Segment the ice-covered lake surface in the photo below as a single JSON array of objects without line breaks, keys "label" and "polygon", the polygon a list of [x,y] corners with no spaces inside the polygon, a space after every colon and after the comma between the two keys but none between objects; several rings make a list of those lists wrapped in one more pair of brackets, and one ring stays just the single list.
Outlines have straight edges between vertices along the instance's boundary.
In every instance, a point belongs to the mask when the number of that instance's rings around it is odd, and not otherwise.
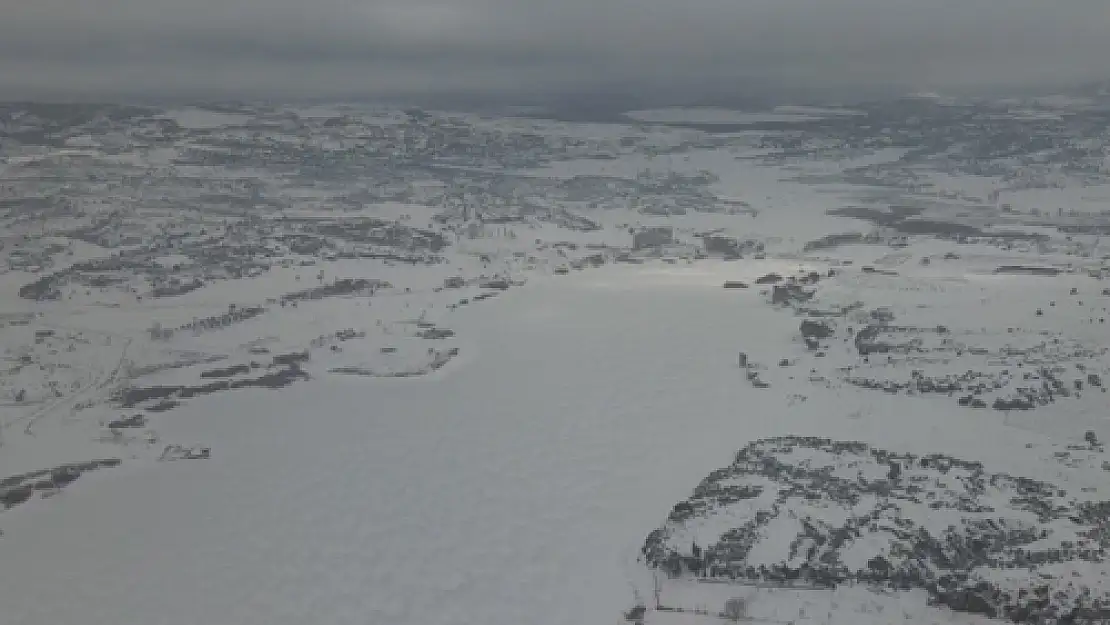
[{"label": "ice-covered lake surface", "polygon": [[28,506],[5,515],[5,528],[20,539],[0,541],[0,560],[22,565],[0,568],[0,590],[5,618],[14,623],[298,624],[311,623],[607,623],[631,603],[630,579],[643,535],[704,473],[728,460],[738,442],[758,433],[790,430],[784,414],[771,419],[732,367],[740,337],[755,341],[772,327],[790,333],[794,322],[749,297],[720,289],[720,276],[704,269],[655,268],[609,269],[568,281],[544,280],[509,295],[498,306],[459,314],[476,347],[466,363],[424,380],[329,379],[280,391],[215,397],[174,413],[164,432],[179,439],[219,440],[218,452],[206,463],[166,463],[141,471],[87,478],[48,502],[49,513]]}]

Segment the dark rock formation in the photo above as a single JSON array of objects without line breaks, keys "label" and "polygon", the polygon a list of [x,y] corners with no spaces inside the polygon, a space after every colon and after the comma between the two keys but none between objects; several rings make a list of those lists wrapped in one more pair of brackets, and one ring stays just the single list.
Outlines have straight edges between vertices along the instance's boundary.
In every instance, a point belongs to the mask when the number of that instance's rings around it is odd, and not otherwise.
[{"label": "dark rock formation", "polygon": [[825,322],[806,319],[801,322],[800,327],[800,331],[803,337],[809,339],[824,339],[828,338],[834,334],[833,328]]}]

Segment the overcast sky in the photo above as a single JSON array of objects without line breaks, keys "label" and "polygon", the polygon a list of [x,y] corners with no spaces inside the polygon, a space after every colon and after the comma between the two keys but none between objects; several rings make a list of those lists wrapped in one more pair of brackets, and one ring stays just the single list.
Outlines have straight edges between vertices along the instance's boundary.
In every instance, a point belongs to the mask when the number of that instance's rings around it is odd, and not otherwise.
[{"label": "overcast sky", "polygon": [[1027,87],[1110,78],[1110,0],[0,0],[0,98],[117,96],[280,97],[377,97],[448,93],[502,96],[508,100],[534,94],[630,93],[688,101],[702,94],[731,94],[776,85],[803,91],[878,88],[937,91],[1001,86]]}]

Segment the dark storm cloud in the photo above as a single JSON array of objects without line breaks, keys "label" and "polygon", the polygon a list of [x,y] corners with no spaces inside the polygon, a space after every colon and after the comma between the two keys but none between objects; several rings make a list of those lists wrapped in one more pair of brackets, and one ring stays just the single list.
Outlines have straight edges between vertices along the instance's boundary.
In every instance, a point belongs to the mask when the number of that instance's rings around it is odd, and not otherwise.
[{"label": "dark storm cloud", "polygon": [[1034,86],[1108,77],[1103,59],[1110,58],[1110,2],[1100,0],[603,0],[10,0],[0,5],[0,95],[80,95],[382,96],[442,93],[519,95],[532,93],[623,92],[655,95],[740,92],[754,84],[813,90],[838,88],[951,89]]}]

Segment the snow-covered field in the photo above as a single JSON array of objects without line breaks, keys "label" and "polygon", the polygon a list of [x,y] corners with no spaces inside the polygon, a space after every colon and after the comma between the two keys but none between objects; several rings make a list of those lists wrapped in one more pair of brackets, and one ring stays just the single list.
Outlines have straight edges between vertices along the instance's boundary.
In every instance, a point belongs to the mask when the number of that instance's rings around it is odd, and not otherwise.
[{"label": "snow-covered field", "polygon": [[[720,289],[725,279],[752,280],[774,264],[717,263],[691,267],[615,267],[573,277],[539,279],[488,308],[460,311],[451,321],[476,347],[468,360],[424,380],[327,379],[277,392],[251,390],[192,401],[158,427],[164,438],[213,444],[213,457],[203,463],[172,463],[93,474],[59,495],[5,513],[5,529],[14,538],[0,543],[0,571],[5,617],[16,623],[224,622],[247,623],[362,622],[431,623],[608,622],[631,602],[633,588],[651,589],[636,561],[640,540],[665,510],[708,472],[727,462],[741,441],[792,433],[869,440],[907,451],[963,453],[1028,472],[1028,458],[1015,458],[1007,450],[1048,442],[1038,435],[1000,427],[1001,415],[970,422],[961,414],[878,401],[861,413],[854,398],[830,392],[784,410],[789,388],[755,389],[743,383],[734,363],[739,346],[754,360],[776,360],[796,332],[796,319],[767,307],[757,292]],[[911,622],[926,622],[917,607],[910,609]]]},{"label": "snow-covered field", "polygon": [[[802,121],[830,126],[716,135],[690,129],[414,114],[342,107],[264,112],[196,107],[115,123],[96,118],[70,133],[85,145],[127,144],[131,152],[101,155],[67,186],[49,187],[77,166],[49,147],[17,146],[0,173],[16,195],[4,200],[0,319],[0,624],[53,625],[615,623],[639,601],[650,624],[717,620],[727,600],[742,596],[750,621],[781,623],[978,623],[1006,615],[1028,592],[1052,594],[1029,622],[1046,622],[1106,595],[1107,406],[1110,250],[1099,236],[1106,185],[1081,164],[1060,165],[1047,184],[1040,168],[1008,157],[965,165],[954,155],[978,138],[923,156],[883,135],[840,136],[860,118],[890,111],[790,107],[768,112],[697,111],[699,124]],[[644,123],[688,122],[689,110],[633,113]],[[836,581],[835,589],[790,588],[783,580]],[[22,115],[3,128],[24,133],[32,124]]]},{"label": "snow-covered field", "polygon": [[[632,588],[650,589],[636,563],[640,541],[663,511],[709,471],[729,460],[739,441],[794,432],[879,439],[905,447],[946,426],[942,418],[925,423],[912,411],[851,415],[845,406],[782,410],[783,392],[767,393],[743,384],[734,363],[738,345],[758,359],[771,360],[796,331],[796,321],[763,305],[755,291],[739,293],[719,288],[724,279],[752,279],[769,268],[718,264],[690,269],[662,267],[612,268],[563,280],[548,277],[507,296],[498,305],[458,313],[454,322],[477,347],[468,362],[423,380],[326,380],[277,392],[253,391],[192,401],[159,428],[165,438],[213,443],[213,458],[203,463],[165,463],[151,468],[93,475],[58,496],[5,513],[5,530],[18,539],[0,542],[0,561],[21,563],[0,568],[5,617],[19,623],[255,623],[356,622],[429,623],[611,622],[632,601]],[[970,440],[952,440],[956,448],[975,444]]]}]

